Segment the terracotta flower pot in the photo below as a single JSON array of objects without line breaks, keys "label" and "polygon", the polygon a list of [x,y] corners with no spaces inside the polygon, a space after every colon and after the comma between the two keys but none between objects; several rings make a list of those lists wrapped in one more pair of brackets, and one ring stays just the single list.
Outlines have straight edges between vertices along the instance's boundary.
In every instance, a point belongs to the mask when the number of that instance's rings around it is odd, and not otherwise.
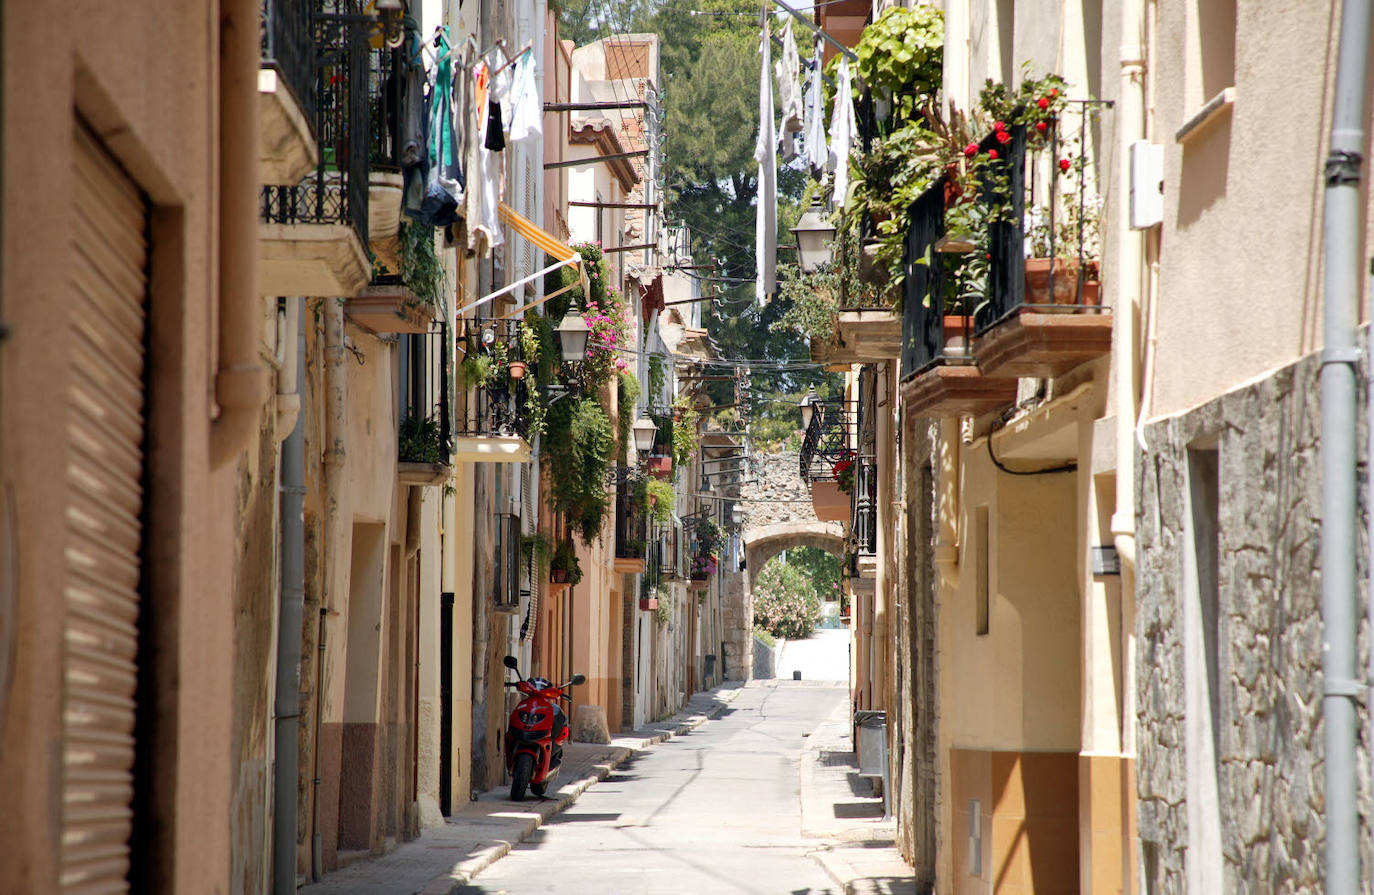
[{"label": "terracotta flower pot", "polygon": [[672,457],[664,455],[653,455],[648,458],[647,467],[649,474],[661,479],[666,479],[670,477],[672,472]]},{"label": "terracotta flower pot", "polygon": [[660,601],[656,598],[639,598],[639,609],[645,611],[652,611],[657,610]]},{"label": "terracotta flower pot", "polygon": [[[1079,263],[1076,259],[1057,259],[1033,258],[1025,260],[1025,304],[1040,304],[1097,306],[1101,304],[1097,262],[1087,262],[1081,300],[1078,293]],[[1050,273],[1052,263],[1054,297],[1050,297]]]},{"label": "terracotta flower pot", "polygon": [[974,321],[972,316],[956,315],[943,315],[942,322],[944,344],[943,355],[947,357],[969,357],[974,333]]},{"label": "terracotta flower pot", "polygon": [[509,374],[512,379],[517,380],[523,379],[527,371],[527,366],[525,362],[521,361],[511,361],[509,364]]},{"label": "terracotta flower pot", "polygon": [[568,570],[562,569],[550,569],[550,577],[551,583],[568,583],[569,579],[569,574]]}]

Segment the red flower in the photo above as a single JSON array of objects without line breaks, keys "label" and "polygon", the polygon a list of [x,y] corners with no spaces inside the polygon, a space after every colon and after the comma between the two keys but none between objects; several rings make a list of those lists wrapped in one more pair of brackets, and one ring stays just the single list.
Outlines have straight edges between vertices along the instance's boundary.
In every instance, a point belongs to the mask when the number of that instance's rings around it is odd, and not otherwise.
[{"label": "red flower", "polygon": [[991,254],[989,253],[985,253],[985,257],[986,261],[991,259]]},{"label": "red flower", "polygon": [[999,157],[999,155],[996,149],[989,149],[988,154],[989,158],[995,160]]},{"label": "red flower", "polygon": [[1067,172],[1071,166],[1071,161],[1067,158],[1062,158],[1059,162],[1059,167],[1062,172]]},{"label": "red flower", "polygon": [[1001,132],[1005,130],[1005,123],[999,120],[994,122],[994,131]]},{"label": "red flower", "polygon": [[1005,131],[1000,131],[996,133],[998,141],[1003,144],[1009,143],[1012,139],[1010,134]]},{"label": "red flower", "polygon": [[1044,134],[1048,129],[1048,125],[1045,121],[1041,121],[1036,123],[1035,127],[1038,133]]},{"label": "red flower", "polygon": [[977,155],[978,149],[977,144],[971,142],[965,147],[964,154],[966,158],[972,158]]},{"label": "red flower", "polygon": [[1049,92],[1051,98],[1058,96],[1059,92],[1057,88],[1051,88]]},{"label": "red flower", "polygon": [[1048,98],[1042,97],[1037,101],[1037,105],[1039,109],[1043,111],[1049,108],[1050,103]]}]

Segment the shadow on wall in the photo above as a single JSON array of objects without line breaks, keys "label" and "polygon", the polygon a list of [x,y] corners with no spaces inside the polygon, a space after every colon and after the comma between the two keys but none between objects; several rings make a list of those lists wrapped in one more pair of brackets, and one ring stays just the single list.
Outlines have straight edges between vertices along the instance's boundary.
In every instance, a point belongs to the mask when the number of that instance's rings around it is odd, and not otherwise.
[{"label": "shadow on wall", "polygon": [[1221,120],[1209,123],[1200,131],[1190,137],[1183,149],[1177,218],[1178,228],[1184,229],[1197,221],[1203,213],[1226,194],[1232,126],[1232,114],[1226,113]]}]

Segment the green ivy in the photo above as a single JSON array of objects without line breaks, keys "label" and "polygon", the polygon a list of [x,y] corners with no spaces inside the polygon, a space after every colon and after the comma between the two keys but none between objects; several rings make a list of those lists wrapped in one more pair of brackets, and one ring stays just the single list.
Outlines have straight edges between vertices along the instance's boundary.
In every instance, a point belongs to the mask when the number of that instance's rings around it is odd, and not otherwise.
[{"label": "green ivy", "polygon": [[588,544],[599,536],[609,503],[606,475],[614,453],[615,440],[611,420],[593,398],[557,401],[548,408],[547,421],[548,433],[542,444],[541,454],[550,476],[550,505],[554,511],[565,514],[569,523]]},{"label": "green ivy", "polygon": [[402,282],[421,302],[434,306],[440,303],[444,290],[445,274],[434,247],[434,229],[406,219],[401,222],[399,231],[400,251],[400,274]]},{"label": "green ivy", "polygon": [[698,448],[697,426],[700,416],[689,399],[684,396],[677,399],[674,403],[673,408],[677,418],[672,426],[671,439],[674,473],[689,466],[695,458]]},{"label": "green ivy", "polygon": [[644,511],[655,525],[664,526],[671,524],[675,500],[675,492],[673,486],[668,482],[652,477],[647,477],[643,480],[644,498]]},{"label": "green ivy", "polygon": [[636,375],[627,371],[618,373],[619,393],[617,405],[618,459],[623,462],[627,459],[631,435],[631,430],[634,420],[636,404],[641,394],[641,387]]}]

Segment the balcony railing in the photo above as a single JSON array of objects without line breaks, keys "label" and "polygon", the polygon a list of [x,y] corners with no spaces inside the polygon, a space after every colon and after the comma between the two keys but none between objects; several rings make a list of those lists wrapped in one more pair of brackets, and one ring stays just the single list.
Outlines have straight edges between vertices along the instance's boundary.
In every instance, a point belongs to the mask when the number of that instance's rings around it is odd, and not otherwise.
[{"label": "balcony railing", "polygon": [[801,450],[799,470],[803,482],[833,481],[837,479],[834,465],[851,456],[851,414],[844,399],[814,401],[811,421],[805,433]]},{"label": "balcony railing", "polygon": [[[527,368],[519,379],[512,375],[512,366],[525,366],[518,336],[518,322],[514,320],[469,318],[462,321],[466,328],[461,340],[464,353],[461,387],[467,394],[466,409],[459,423],[457,434],[464,437],[528,437],[527,397],[529,388],[534,387],[535,370]],[[483,377],[481,382],[474,381],[478,375]]]},{"label": "balcony railing", "polygon": [[642,479],[642,473],[632,467],[618,466],[613,471],[615,482],[615,558],[620,559],[645,560],[649,539],[648,518],[639,504],[637,492]]},{"label": "balcony railing", "polygon": [[362,8],[358,0],[326,0],[324,12],[315,14],[313,22],[313,75],[315,87],[315,112],[313,121],[320,148],[320,161],[316,169],[297,186],[267,186],[263,188],[261,215],[264,222],[288,224],[351,224],[365,248],[368,244],[369,114],[369,49],[366,26],[343,16],[360,17]]},{"label": "balcony railing", "polygon": [[850,534],[860,552],[871,555],[876,553],[877,539],[877,466],[874,454],[876,443],[876,367],[869,365],[862,369],[859,380],[856,420],[856,452],[851,452],[847,464],[843,461],[835,467],[840,469],[839,480],[842,491],[847,489],[850,499]]},{"label": "balcony railing", "polygon": [[316,89],[315,50],[312,32],[312,10],[316,0],[261,0],[261,58],[263,66],[275,68],[282,79],[289,87],[311,127],[316,123]]},{"label": "balcony railing", "polygon": [[369,116],[369,160],[372,167],[402,168],[401,142],[405,105],[405,50],[375,49],[369,52],[369,85],[368,94]]},{"label": "balcony railing", "polygon": [[448,464],[451,456],[451,427],[449,393],[449,354],[447,328],[441,323],[438,328],[427,333],[403,335],[400,344],[401,391],[400,398],[401,414],[398,455],[401,462]]},{"label": "balcony railing", "polygon": [[959,260],[938,249],[945,232],[944,214],[945,182],[943,177],[923,193],[910,207],[905,253],[905,266],[901,368],[903,381],[938,363],[969,363],[967,347],[972,334],[972,319],[961,313],[963,307],[951,293],[955,287],[950,267]]}]

